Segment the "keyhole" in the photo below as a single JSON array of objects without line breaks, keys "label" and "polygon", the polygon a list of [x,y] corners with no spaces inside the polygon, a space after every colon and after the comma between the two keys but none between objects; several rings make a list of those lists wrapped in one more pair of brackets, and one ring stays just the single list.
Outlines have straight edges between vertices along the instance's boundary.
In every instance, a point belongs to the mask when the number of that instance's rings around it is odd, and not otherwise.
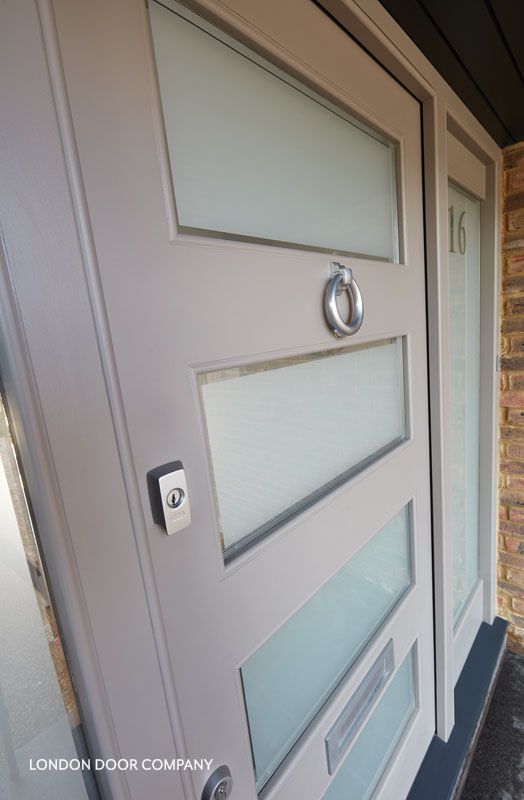
[{"label": "keyhole", "polygon": [[185,496],[185,492],[180,488],[173,488],[168,494],[166,499],[167,505],[171,508],[177,508],[183,503]]}]

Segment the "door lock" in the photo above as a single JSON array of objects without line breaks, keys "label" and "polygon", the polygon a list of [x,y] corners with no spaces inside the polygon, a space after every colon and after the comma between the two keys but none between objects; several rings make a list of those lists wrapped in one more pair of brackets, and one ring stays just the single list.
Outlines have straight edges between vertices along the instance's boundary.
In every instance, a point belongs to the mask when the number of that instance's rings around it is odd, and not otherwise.
[{"label": "door lock", "polygon": [[148,488],[153,518],[156,523],[164,528],[168,535],[174,534],[188,526],[191,522],[191,515],[187,485],[184,468],[181,461],[174,461],[151,470],[147,474]]},{"label": "door lock", "polygon": [[215,770],[209,778],[205,785],[201,796],[201,800],[228,800],[231,796],[233,785],[233,780],[229,769],[226,765],[222,765]]},{"label": "door lock", "polygon": [[185,493],[182,488],[178,487],[170,490],[166,499],[167,504],[171,508],[177,508],[182,505],[185,499]]}]

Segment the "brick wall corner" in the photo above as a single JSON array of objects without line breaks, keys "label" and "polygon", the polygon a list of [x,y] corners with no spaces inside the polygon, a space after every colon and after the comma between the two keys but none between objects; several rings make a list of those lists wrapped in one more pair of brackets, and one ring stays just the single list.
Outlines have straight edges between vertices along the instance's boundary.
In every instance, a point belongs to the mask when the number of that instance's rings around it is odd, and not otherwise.
[{"label": "brick wall corner", "polygon": [[503,151],[502,245],[500,369],[500,404],[499,503],[498,544],[498,613],[509,622],[509,643],[513,648],[524,652],[524,141]]}]

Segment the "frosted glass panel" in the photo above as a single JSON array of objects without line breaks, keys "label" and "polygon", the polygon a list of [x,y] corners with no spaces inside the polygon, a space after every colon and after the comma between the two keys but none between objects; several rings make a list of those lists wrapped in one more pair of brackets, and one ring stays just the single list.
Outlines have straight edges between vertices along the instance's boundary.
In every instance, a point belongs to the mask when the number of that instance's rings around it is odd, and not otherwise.
[{"label": "frosted glass panel", "polygon": [[226,557],[231,556],[345,480],[370,459],[399,443],[405,436],[405,415],[403,349],[401,338],[208,373],[199,376],[206,424],[220,530]]},{"label": "frosted glass panel", "polygon": [[414,675],[414,655],[412,650],[398,670],[349,753],[346,759],[324,795],[323,800],[369,800],[375,789],[416,707]]},{"label": "frosted glass panel", "polygon": [[151,20],[179,225],[185,230],[244,237],[366,255],[389,260],[397,260],[397,228],[395,155],[393,146],[365,129],[339,110],[206,22],[168,1],[171,11],[153,1],[151,5]]},{"label": "frosted glass panel", "polygon": [[411,582],[409,512],[406,507],[382,529],[247,661],[241,669],[257,784],[259,789],[278,766],[342,678],[407,588]]},{"label": "frosted glass panel", "polygon": [[478,576],[478,491],[479,469],[479,313],[480,291],[480,204],[449,185],[449,286],[450,320],[452,495],[453,555],[454,572],[453,581],[453,598],[454,618],[456,623],[476,581]]}]

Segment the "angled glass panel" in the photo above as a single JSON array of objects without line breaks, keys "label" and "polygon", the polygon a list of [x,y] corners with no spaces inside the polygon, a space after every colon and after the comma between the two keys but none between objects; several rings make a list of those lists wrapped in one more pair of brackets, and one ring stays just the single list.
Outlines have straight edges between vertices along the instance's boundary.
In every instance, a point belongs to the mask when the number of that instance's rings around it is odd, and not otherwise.
[{"label": "angled glass panel", "polygon": [[293,616],[246,661],[241,670],[257,786],[259,790],[279,765],[319,710],[346,674],[362,650],[379,628],[411,583],[410,544],[410,514],[407,506],[389,522]]},{"label": "angled glass panel", "polygon": [[479,431],[480,245],[480,203],[450,185],[449,190],[449,292],[450,326],[451,406],[452,506],[453,544],[453,602],[454,622],[458,621],[478,578]]},{"label": "angled glass panel", "polygon": [[183,232],[263,241],[361,255],[392,261],[398,260],[398,233],[395,146],[222,32],[170,0],[161,4],[152,1],[150,10],[154,43],[179,226]]},{"label": "angled glass panel", "polygon": [[415,659],[413,649],[405,659],[362,730],[324,796],[322,800],[368,800],[373,794],[416,708],[414,669]]},{"label": "angled glass panel", "polygon": [[406,414],[402,339],[398,338],[212,372],[199,375],[219,524],[226,561],[314,502],[406,438]]}]

